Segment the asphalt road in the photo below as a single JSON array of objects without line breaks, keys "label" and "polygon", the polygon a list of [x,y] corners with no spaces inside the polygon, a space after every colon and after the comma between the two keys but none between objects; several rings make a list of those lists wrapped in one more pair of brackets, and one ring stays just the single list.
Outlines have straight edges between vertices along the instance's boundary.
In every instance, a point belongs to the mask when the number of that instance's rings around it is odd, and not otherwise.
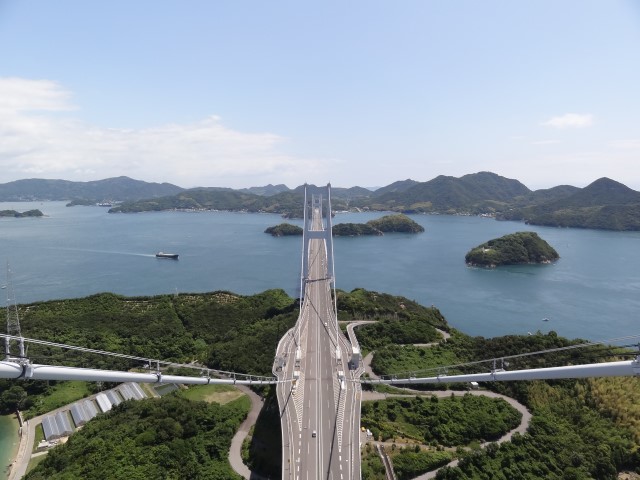
[{"label": "asphalt road", "polygon": [[[278,347],[274,371],[280,381],[278,385],[278,398],[281,414],[283,453],[283,479],[300,479],[355,480],[360,479],[360,456],[359,452],[360,408],[361,392],[359,383],[354,381],[362,373],[359,369],[354,371],[348,370],[351,357],[351,346],[338,327],[331,295],[331,279],[327,278],[327,260],[325,240],[312,238],[309,251],[309,271],[301,313],[296,326],[283,337]],[[314,230],[322,228],[318,209],[314,213]]]}]

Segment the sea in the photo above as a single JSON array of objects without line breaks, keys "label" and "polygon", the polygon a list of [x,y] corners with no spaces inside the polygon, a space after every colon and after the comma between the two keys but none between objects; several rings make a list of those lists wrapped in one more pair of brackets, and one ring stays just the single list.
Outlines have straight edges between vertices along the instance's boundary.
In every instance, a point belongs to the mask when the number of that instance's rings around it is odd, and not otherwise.
[{"label": "sea", "polygon": [[[475,216],[411,215],[426,231],[419,234],[387,234],[381,237],[335,238],[334,245],[336,287],[345,290],[361,288],[405,296],[422,304],[439,308],[451,326],[471,335],[488,337],[554,331],[571,339],[606,340],[640,334],[640,233],[542,227]],[[44,218],[0,218],[0,261],[4,261],[0,273],[3,297],[13,296],[18,304],[85,296],[107,291],[132,296],[225,290],[241,294],[251,294],[282,287],[291,296],[299,296],[302,242],[300,237],[273,238],[263,230],[284,220],[278,215],[229,212],[154,212],[134,214],[109,214],[107,207],[67,207],[64,202],[0,203],[0,210],[42,210]],[[558,251],[561,258],[555,264],[512,266],[491,269],[466,267],[463,257],[472,248],[488,240],[519,231],[535,231]],[[8,417],[0,417],[0,449],[7,458],[0,458],[0,468],[10,461],[10,448],[18,439]],[[362,222],[381,217],[383,213],[338,213],[332,222]],[[157,251],[180,254],[178,260],[155,258]]]},{"label": "sea", "polygon": [[13,415],[0,416],[0,479],[5,480],[8,476],[8,466],[13,461],[17,451],[19,439],[18,434],[18,422]]},{"label": "sea", "polygon": [[[470,335],[493,336],[555,331],[563,337],[603,340],[640,333],[640,232],[619,232],[534,226],[475,216],[411,215],[426,231],[419,234],[387,234],[381,237],[338,237],[334,241],[336,287],[348,291],[358,287],[404,296],[421,304],[438,307],[452,326]],[[279,215],[213,211],[191,212],[176,211],[129,214],[108,214],[108,208],[95,206],[66,206],[65,202],[0,203],[0,210],[42,210],[44,218],[0,218],[0,282],[7,293],[12,290],[18,304],[57,299],[82,297],[100,292],[112,292],[128,296],[137,296],[223,290],[249,295],[273,288],[282,288],[292,296],[299,296],[302,242],[301,237],[272,237],[263,230],[284,221]],[[466,267],[463,257],[472,248],[488,240],[519,231],[535,231],[558,251],[561,258],[554,264],[498,267],[494,269]],[[366,222],[384,215],[380,213],[337,213],[332,222]],[[180,254],[178,260],[155,258],[157,251]],[[5,288],[7,263],[11,288]]]}]

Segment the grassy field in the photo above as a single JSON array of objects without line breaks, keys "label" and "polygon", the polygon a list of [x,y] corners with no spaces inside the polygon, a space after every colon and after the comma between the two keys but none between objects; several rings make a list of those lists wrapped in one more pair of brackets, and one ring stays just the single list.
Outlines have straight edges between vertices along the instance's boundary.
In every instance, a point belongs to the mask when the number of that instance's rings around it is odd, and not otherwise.
[{"label": "grassy field", "polygon": [[34,442],[32,448],[32,452],[35,453],[37,449],[38,444],[43,440],[45,439],[44,432],[42,425],[43,424],[38,424],[35,429],[35,435]]},{"label": "grassy field", "polygon": [[209,403],[214,402],[221,404],[226,404],[245,395],[235,387],[228,385],[196,385],[180,392],[180,396],[193,401],[204,401]]},{"label": "grassy field", "polygon": [[75,381],[69,381],[67,382],[59,382],[51,389],[51,393],[46,396],[39,397],[36,404],[24,413],[26,420],[51,411],[55,409],[66,405],[90,395],[87,382]]}]

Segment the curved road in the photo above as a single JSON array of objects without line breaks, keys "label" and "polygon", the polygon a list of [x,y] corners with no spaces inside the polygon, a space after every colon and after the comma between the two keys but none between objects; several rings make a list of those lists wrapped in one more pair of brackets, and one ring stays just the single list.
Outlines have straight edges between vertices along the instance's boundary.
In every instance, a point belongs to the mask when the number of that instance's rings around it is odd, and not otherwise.
[{"label": "curved road", "polygon": [[[495,442],[499,444],[511,440],[512,436],[516,433],[524,434],[528,428],[532,417],[531,414],[525,406],[514,399],[494,392],[483,390],[461,391],[446,390],[444,391],[426,391],[416,390],[409,388],[402,388],[409,396],[422,395],[434,395],[439,398],[450,397],[452,394],[456,396],[462,396],[468,393],[473,395],[490,397],[503,399],[522,414],[522,418],[519,426],[508,432]],[[363,393],[362,401],[385,399],[391,397],[402,397],[402,394],[387,394],[376,392],[367,391]],[[380,378],[371,370],[371,362],[374,352],[370,352],[363,360],[364,371],[373,379]],[[426,480],[435,478],[439,468],[419,476],[412,480]],[[347,328],[351,327],[352,333],[355,326],[374,322],[368,321],[361,321],[350,324]],[[445,340],[450,337],[449,333],[439,330]],[[445,466],[453,467],[458,464],[458,460],[454,460]],[[432,343],[430,344],[415,344],[418,346],[431,346],[438,343]],[[480,445],[484,447],[493,442],[487,442]]]},{"label": "curved road", "polygon": [[229,455],[229,462],[233,470],[244,478],[254,480],[266,480],[265,478],[255,473],[250,471],[248,467],[243,463],[242,456],[242,445],[251,428],[256,422],[264,403],[261,397],[248,387],[241,385],[235,386],[250,398],[251,402],[251,408],[245,420],[240,426],[232,440]]}]

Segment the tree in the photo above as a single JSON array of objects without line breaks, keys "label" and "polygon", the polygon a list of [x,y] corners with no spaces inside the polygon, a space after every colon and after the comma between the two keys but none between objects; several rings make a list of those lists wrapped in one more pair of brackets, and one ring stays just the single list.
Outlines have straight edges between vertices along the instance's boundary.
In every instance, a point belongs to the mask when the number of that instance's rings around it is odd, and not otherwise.
[{"label": "tree", "polygon": [[14,385],[0,394],[0,411],[5,413],[17,410],[18,409],[23,409],[27,399],[27,393],[23,387],[19,385]]}]

